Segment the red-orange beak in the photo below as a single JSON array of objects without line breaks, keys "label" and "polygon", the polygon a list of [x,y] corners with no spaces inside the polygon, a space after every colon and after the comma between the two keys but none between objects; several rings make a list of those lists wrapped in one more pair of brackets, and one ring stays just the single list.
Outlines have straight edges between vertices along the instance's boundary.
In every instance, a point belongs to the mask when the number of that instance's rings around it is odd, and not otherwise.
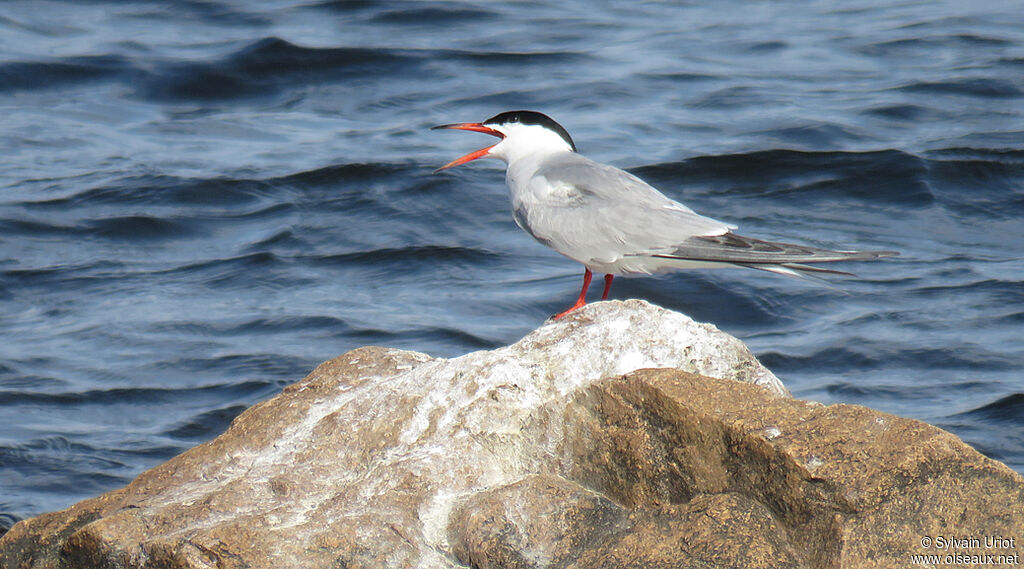
[{"label": "red-orange beak", "polygon": [[[432,130],[441,129],[453,129],[464,130],[484,133],[504,139],[504,135],[500,132],[490,128],[480,123],[457,123],[432,127]],[[470,161],[486,156],[487,154],[495,145],[492,145],[468,154],[450,162],[435,170],[434,173],[463,164]]]}]

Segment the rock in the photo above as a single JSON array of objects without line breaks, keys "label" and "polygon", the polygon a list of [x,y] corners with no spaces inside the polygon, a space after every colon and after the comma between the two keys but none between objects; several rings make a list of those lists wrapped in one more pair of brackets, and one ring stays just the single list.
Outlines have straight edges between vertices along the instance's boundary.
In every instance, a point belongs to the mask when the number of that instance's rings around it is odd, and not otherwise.
[{"label": "rock", "polygon": [[[580,391],[564,409],[563,475],[585,492],[611,499],[629,515],[609,532],[607,523],[592,524],[573,513],[579,498],[555,497],[542,491],[508,493],[505,488],[491,489],[470,499],[453,521],[457,558],[480,567],[538,567],[582,569],[717,567],[767,568],[904,567],[911,565],[911,555],[933,553],[920,545],[923,537],[965,535],[1024,536],[1024,479],[1005,466],[980,455],[951,434],[923,423],[851,405],[827,405],[776,397],[760,387],[702,377],[675,370],[640,370],[624,377],[604,380]],[[515,558],[506,551],[537,543],[562,554],[547,564],[483,564],[477,560]],[[552,535],[576,536],[589,531],[599,532],[601,540],[565,539],[551,545]],[[523,521],[537,519],[558,520],[557,529]],[[488,520],[488,527],[466,523],[468,517]],[[493,531],[511,525],[516,531]],[[979,547],[975,554],[993,553]]]},{"label": "rock", "polygon": [[0,539],[0,568],[396,567],[561,568],[690,567],[906,567],[925,535],[1024,535],[1024,480],[1010,469],[975,452],[952,435],[922,423],[848,405],[827,406],[795,400],[741,343],[711,327],[639,301],[595,303],[558,322],[548,323],[510,347],[444,360],[399,350],[360,348],[321,365],[303,380],[241,414],[224,434],[140,475],[126,488],[17,524]]},{"label": "rock", "polygon": [[786,540],[786,534],[763,505],[736,494],[727,493],[699,496],[685,505],[669,504],[628,510],[602,495],[563,478],[538,474],[508,486],[476,494],[459,507],[451,518],[450,537],[454,557],[477,569],[510,569],[635,567],[640,568],[721,566],[716,563],[732,555],[738,567],[800,567],[798,557]]},{"label": "rock", "polygon": [[474,494],[453,513],[449,527],[450,541],[455,557],[478,569],[519,569],[566,566],[582,551],[592,549],[628,528],[628,511],[604,496],[558,476],[546,475],[529,475],[525,479],[503,487]]}]

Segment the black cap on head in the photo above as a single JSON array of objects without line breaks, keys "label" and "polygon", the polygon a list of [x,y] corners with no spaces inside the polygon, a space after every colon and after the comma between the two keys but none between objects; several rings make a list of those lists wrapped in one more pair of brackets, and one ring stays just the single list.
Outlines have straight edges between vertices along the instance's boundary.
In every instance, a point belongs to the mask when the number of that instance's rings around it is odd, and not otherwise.
[{"label": "black cap on head", "polygon": [[518,123],[528,125],[537,125],[542,126],[560,135],[561,138],[566,141],[574,152],[577,150],[575,145],[569,133],[558,123],[546,115],[534,111],[521,110],[517,111],[507,111],[494,116],[482,123],[485,125],[496,125]]}]

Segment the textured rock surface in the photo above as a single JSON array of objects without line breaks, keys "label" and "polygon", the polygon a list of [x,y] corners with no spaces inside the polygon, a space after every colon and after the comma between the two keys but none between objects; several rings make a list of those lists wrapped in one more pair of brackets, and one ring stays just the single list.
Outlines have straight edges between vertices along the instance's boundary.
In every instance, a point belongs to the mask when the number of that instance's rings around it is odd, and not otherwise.
[{"label": "textured rock surface", "polygon": [[550,567],[554,568],[685,567],[905,567],[924,535],[1024,535],[1024,480],[1003,465],[985,458],[949,434],[928,425],[853,406],[825,406],[794,400],[739,342],[710,327],[638,301],[593,304],[561,322],[547,324],[510,347],[446,360],[395,350],[365,347],[320,365],[309,377],[240,415],[225,434],[143,474],[125,488],[16,525],[0,542],[0,567],[176,567]]},{"label": "textured rock surface", "polygon": [[[565,476],[629,509],[636,526],[603,546],[584,551],[571,567],[908,567],[913,554],[936,552],[920,547],[922,536],[1024,536],[1024,479],[1008,468],[977,453],[953,435],[930,425],[852,405],[824,405],[772,396],[755,387],[734,382],[712,380],[670,370],[641,370],[623,378],[602,381],[580,392],[566,408],[566,447],[573,460]],[[979,549],[967,553],[1016,553]]]}]

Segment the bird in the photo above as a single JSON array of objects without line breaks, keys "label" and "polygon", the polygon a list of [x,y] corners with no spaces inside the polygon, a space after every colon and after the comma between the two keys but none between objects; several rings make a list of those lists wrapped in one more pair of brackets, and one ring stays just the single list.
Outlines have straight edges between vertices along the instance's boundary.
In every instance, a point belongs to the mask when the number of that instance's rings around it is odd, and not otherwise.
[{"label": "bird", "polygon": [[464,155],[436,169],[435,173],[481,158],[495,158],[506,162],[506,180],[510,193],[513,218],[518,226],[539,242],[584,265],[583,287],[574,305],[552,317],[557,320],[584,306],[594,272],[604,274],[603,300],[607,300],[614,276],[641,275],[695,268],[746,267],[796,277],[836,274],[854,276],[846,272],[813,266],[809,263],[871,260],[898,255],[897,251],[871,250],[833,250],[748,237],[735,233],[737,226],[698,214],[692,208],[672,199],[628,171],[583,157],[565,128],[545,114],[536,111],[521,110],[502,112],[482,122],[453,123],[434,126],[431,130],[452,129],[488,134],[500,139],[497,143]]}]

